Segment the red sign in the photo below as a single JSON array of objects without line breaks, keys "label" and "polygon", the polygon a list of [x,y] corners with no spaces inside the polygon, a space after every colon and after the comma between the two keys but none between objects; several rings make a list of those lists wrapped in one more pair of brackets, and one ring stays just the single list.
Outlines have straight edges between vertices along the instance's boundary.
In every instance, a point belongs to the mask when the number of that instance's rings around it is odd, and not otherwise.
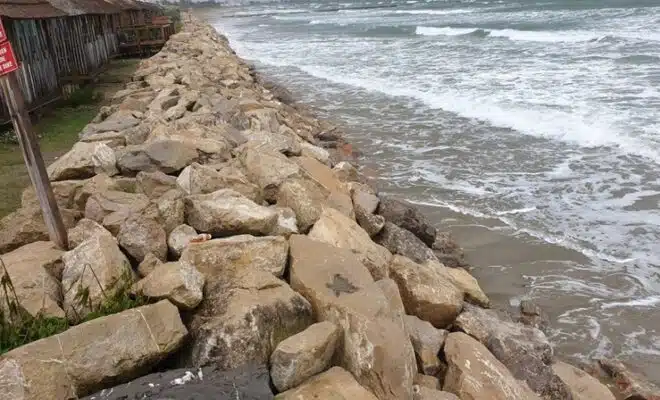
[{"label": "red sign", "polygon": [[0,43],[1,43],[7,40],[7,36],[5,31],[4,26],[1,19],[0,20]]},{"label": "red sign", "polygon": [[0,76],[5,75],[18,69],[18,64],[15,57],[13,50],[9,42],[5,42],[0,45]]}]

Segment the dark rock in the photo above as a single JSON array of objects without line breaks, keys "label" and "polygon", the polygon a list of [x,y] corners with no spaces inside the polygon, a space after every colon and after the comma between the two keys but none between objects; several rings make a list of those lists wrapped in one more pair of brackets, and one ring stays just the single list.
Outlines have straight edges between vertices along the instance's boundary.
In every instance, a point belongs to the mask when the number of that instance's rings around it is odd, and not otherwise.
[{"label": "dark rock", "polygon": [[456,242],[449,232],[438,232],[434,242],[432,248],[437,258],[445,265],[452,268],[463,267],[467,267],[467,263],[466,263],[463,250],[461,248]]},{"label": "dark rock", "polygon": [[597,361],[600,366],[615,382],[617,387],[626,400],[660,400],[660,388],[637,374],[629,370],[628,367],[618,360],[606,359],[602,359]]},{"label": "dark rock", "polygon": [[375,242],[386,248],[392,253],[404,256],[418,263],[422,264],[430,260],[434,261],[438,261],[432,250],[425,245],[421,240],[412,233],[390,222],[385,222],[384,226],[378,235],[374,237]]},{"label": "dark rock", "polygon": [[547,314],[542,311],[540,307],[533,302],[529,300],[522,300],[520,306],[520,315],[517,321],[523,324],[529,326],[545,331],[547,329],[549,322],[549,318]]},{"label": "dark rock", "polygon": [[248,365],[229,371],[222,371],[215,367],[207,367],[199,369],[186,369],[186,368],[154,373],[137,379],[131,382],[102,391],[84,398],[86,400],[140,400],[144,399],[177,400],[205,400],[209,399],[220,400],[266,400],[274,397],[269,386],[269,376],[267,368],[261,365]]},{"label": "dark rock", "polygon": [[436,229],[416,207],[409,203],[386,196],[380,196],[380,204],[377,212],[384,217],[388,221],[393,223],[398,226],[411,232],[425,243],[428,247],[432,247],[436,238]]}]

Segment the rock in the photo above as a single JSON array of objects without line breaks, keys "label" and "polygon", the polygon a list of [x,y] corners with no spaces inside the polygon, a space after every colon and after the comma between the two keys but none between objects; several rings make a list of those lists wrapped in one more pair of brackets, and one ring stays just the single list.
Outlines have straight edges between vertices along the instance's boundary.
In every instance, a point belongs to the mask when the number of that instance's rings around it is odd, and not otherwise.
[{"label": "rock", "polygon": [[445,278],[450,281],[459,289],[464,293],[467,301],[485,308],[490,307],[490,301],[481,288],[477,280],[464,269],[460,268],[450,268],[436,262],[431,261],[426,263],[427,266],[431,268],[436,272],[440,274]]},{"label": "rock", "polygon": [[282,183],[277,193],[276,202],[278,206],[291,208],[295,212],[297,220],[298,226],[300,232],[307,232],[320,216],[325,202],[329,195],[329,192],[319,184],[307,178],[289,178]]},{"label": "rock", "polygon": [[121,226],[117,238],[119,244],[126,252],[138,262],[142,262],[147,254],[150,253],[163,261],[167,259],[167,234],[165,230],[157,220],[141,215],[135,215],[128,218]]},{"label": "rock", "polygon": [[436,237],[436,229],[417,208],[410,204],[387,196],[380,196],[380,204],[378,208],[378,214],[382,215],[388,221],[406,230],[411,232],[430,248],[434,244]]},{"label": "rock", "polygon": [[188,225],[182,224],[175,228],[170,234],[168,238],[167,243],[170,252],[176,259],[180,258],[181,254],[185,248],[189,245],[192,239],[196,238],[198,234],[196,230]]},{"label": "rock", "polygon": [[239,171],[235,169],[226,169],[221,173],[210,167],[201,165],[197,163],[193,163],[184,169],[176,180],[178,186],[188,194],[205,194],[212,193],[220,189],[232,189],[256,203],[262,203],[261,191],[257,186],[249,182],[247,178]]},{"label": "rock", "polygon": [[62,292],[59,280],[63,266],[61,258],[64,252],[56,247],[52,242],[35,242],[19,248],[0,257],[2,261],[0,265],[0,276],[8,275],[12,284],[14,293],[9,293],[5,290],[0,290],[0,307],[9,315],[8,303],[17,300],[20,308],[32,316],[42,315],[46,317],[54,317],[63,318],[65,314],[60,305],[62,301]]},{"label": "rock", "polygon": [[155,304],[128,310],[112,315],[98,318],[70,328],[62,333],[30,343],[4,354],[0,361],[0,392],[3,399],[16,399],[29,400],[77,398],[94,392],[106,386],[127,381],[154,367],[157,363],[179,348],[187,334],[186,328],[182,323],[177,309],[166,300]]},{"label": "rock", "polygon": [[375,282],[379,287],[385,296],[389,303],[391,312],[393,317],[397,318],[401,318],[401,323],[404,324],[405,308],[402,300],[400,294],[399,289],[395,281],[389,278],[385,278]]},{"label": "rock", "polygon": [[463,251],[449,232],[437,232],[435,240],[431,247],[438,260],[445,265],[451,268],[466,267],[467,265]]},{"label": "rock", "polygon": [[194,146],[187,142],[175,140],[159,140],[142,145],[126,147],[118,157],[117,164],[122,174],[130,176],[135,175],[140,171],[151,172],[159,170],[167,174],[179,172],[180,171],[199,157],[198,151]]},{"label": "rock", "polygon": [[299,141],[301,140],[294,134],[289,134],[289,135],[270,132],[258,131],[246,131],[246,135],[250,142],[251,142],[258,146],[265,145],[285,155],[289,156],[300,155],[302,150]]},{"label": "rock", "polygon": [[[113,150],[117,148],[126,146],[126,136],[123,132],[119,132],[110,131],[102,133],[96,134],[92,136],[84,137],[79,140],[82,142],[96,143],[100,142],[104,143],[107,147]],[[113,160],[116,164],[116,157],[113,151],[111,157],[109,153],[105,152],[108,157],[108,160]],[[109,174],[113,175],[118,172],[115,165],[115,169]]]},{"label": "rock", "polygon": [[280,342],[271,356],[270,361],[271,367],[270,371],[273,384],[278,391],[282,392],[297,386],[313,376],[322,372],[328,368],[340,338],[340,329],[331,322],[320,322],[309,327],[305,330]]},{"label": "rock", "polygon": [[[224,264],[206,265],[198,263],[194,264],[206,277],[204,300],[196,311],[190,322],[192,342],[183,355],[186,365],[200,366],[212,364],[224,369],[236,368],[250,363],[267,364],[271,354],[281,341],[303,330],[313,323],[311,306],[304,298],[295,292],[284,282],[259,266],[276,264],[277,260],[267,260],[267,254],[260,254],[255,258],[241,256],[240,250],[235,248],[231,251],[235,256]],[[215,241],[208,241],[185,249],[182,259],[188,259],[187,252]],[[201,261],[210,260],[215,256],[205,257],[198,252]],[[214,257],[224,257],[224,254],[218,254]]]},{"label": "rock", "polygon": [[188,196],[185,201],[187,223],[200,232],[205,232],[217,236],[244,234],[266,235],[274,229],[278,219],[278,214],[274,210],[258,205],[234,190],[228,189],[222,189],[210,194]]},{"label": "rock", "polygon": [[192,263],[205,275],[217,273],[221,273],[222,269],[235,264],[239,264],[256,268],[266,271],[278,277],[282,277],[286,266],[289,249],[289,243],[285,238],[277,236],[256,237],[245,234],[222,239],[216,239],[199,243],[193,243],[184,249],[180,260]]},{"label": "rock", "polygon": [[116,157],[113,149],[109,147],[106,143],[103,142],[99,143],[95,143],[96,145],[91,158],[94,168],[95,173],[103,173],[109,176],[113,176],[118,174],[119,172],[116,165]]},{"label": "rock", "polygon": [[482,309],[474,306],[466,305],[464,312],[456,319],[455,325],[487,346],[494,356],[506,366],[517,379],[527,382],[530,388],[545,398],[552,399],[570,399],[570,393],[568,388],[553,372],[551,366],[553,360],[552,349],[546,337],[540,330],[511,322],[500,320],[494,312]]},{"label": "rock", "polygon": [[455,332],[449,334],[445,342],[444,351],[449,368],[445,377],[444,390],[453,393],[463,399],[486,400],[524,400],[541,399],[529,390],[524,383],[518,382],[503,364],[499,361],[479,342],[462,332]]},{"label": "rock", "polygon": [[114,240],[114,238],[110,232],[102,226],[94,221],[86,218],[84,218],[79,221],[75,227],[71,228],[68,232],[68,236],[69,248],[73,249],[89,238],[100,236],[106,236]]},{"label": "rock", "polygon": [[274,229],[270,234],[273,235],[279,235],[283,236],[288,237],[292,234],[298,233],[297,221],[295,212],[291,209],[287,207],[283,207],[271,206],[278,214],[278,219]]},{"label": "rock", "polygon": [[148,172],[140,171],[137,175],[137,192],[145,195],[152,200],[160,197],[168,191],[177,187],[177,181],[175,177],[167,175],[160,171]]},{"label": "rock", "polygon": [[569,364],[558,361],[553,364],[552,368],[554,372],[564,383],[570,390],[573,400],[588,400],[592,399],[605,400],[615,400],[615,397],[609,389],[597,379],[591,376],[587,373]]},{"label": "rock", "polygon": [[[49,239],[48,231],[43,219],[41,211],[38,207],[32,207],[28,208],[21,208],[14,212],[6,216],[0,220],[0,253],[5,253],[13,250],[30,243]],[[66,209],[60,209],[60,213],[62,217],[65,228],[72,228],[81,217],[78,211]]]},{"label": "rock", "polygon": [[636,373],[631,371],[621,361],[610,359],[599,359],[598,363],[610,377],[612,377],[616,383],[617,388],[625,398],[627,400],[657,400],[660,393],[660,388]]},{"label": "rock", "polygon": [[320,147],[314,145],[304,141],[301,144],[301,155],[307,157],[315,159],[325,165],[328,165],[330,161],[330,155],[328,151]]},{"label": "rock", "polygon": [[102,122],[97,124],[89,124],[80,132],[79,136],[82,138],[88,138],[104,132],[120,132],[136,126],[142,121],[134,115],[139,115],[139,113],[123,111],[125,112],[117,112],[110,116]]},{"label": "rock", "polygon": [[352,199],[354,204],[356,208],[361,207],[366,214],[374,214],[378,207],[380,201],[378,197],[374,194],[368,191],[362,190],[352,190]]},{"label": "rock", "polygon": [[84,181],[78,181],[80,186],[75,190],[72,208],[78,209],[84,211],[87,202],[90,197],[95,194],[107,191],[115,191],[126,192],[120,186],[117,180],[112,178],[105,174],[98,174],[92,178]]},{"label": "rock", "polygon": [[[85,181],[73,180],[67,181],[51,182],[51,186],[57,204],[60,209],[63,208],[70,209],[77,208],[74,202],[74,199],[77,191],[84,185]],[[21,198],[21,206],[24,208],[39,208],[40,204],[33,186],[31,185],[23,191]]]},{"label": "rock", "polygon": [[330,244],[334,246],[348,249],[357,254],[360,260],[369,270],[374,279],[378,280],[387,276],[387,266],[391,259],[391,254],[384,248],[374,243],[366,232],[355,222],[333,208],[328,207],[324,208],[320,217],[309,233],[309,238],[319,241]]},{"label": "rock", "polygon": [[404,257],[394,256],[389,267],[389,276],[397,283],[407,313],[429,322],[437,328],[444,328],[451,324],[460,312],[463,306],[463,293],[453,285],[451,281],[447,280],[433,269],[423,265],[417,264]]},{"label": "rock", "polygon": [[205,281],[204,276],[193,266],[187,262],[172,262],[158,265],[157,265],[151,273],[135,284],[132,290],[136,293],[141,294],[150,298],[161,299],[167,299],[182,310],[191,310],[197,307],[203,298],[203,289]]},{"label": "rock", "polygon": [[542,311],[540,307],[530,300],[522,300],[519,307],[520,311],[520,315],[517,321],[525,325],[533,327],[544,331],[547,329],[549,322],[549,318],[547,314]]},{"label": "rock", "polygon": [[149,200],[145,195],[129,193],[112,190],[108,190],[92,194],[88,199],[85,206],[85,217],[105,226],[103,222],[106,217],[114,213],[119,212],[128,215],[133,213],[137,213],[145,209],[149,205]]},{"label": "rock", "polygon": [[280,394],[275,397],[276,400],[287,400],[310,399],[316,398],[321,399],[346,400],[377,400],[378,398],[361,386],[349,372],[339,367],[334,367],[329,370],[309,380],[299,387]]},{"label": "rock", "polygon": [[457,396],[452,393],[436,390],[422,386],[415,385],[413,388],[414,397],[412,398],[415,400],[460,400]]},{"label": "rock", "polygon": [[367,213],[360,205],[354,205],[356,219],[359,225],[368,233],[370,237],[374,237],[380,233],[384,227],[385,223],[384,217],[374,214]]},{"label": "rock", "polygon": [[256,146],[252,144],[248,144],[240,154],[239,158],[246,169],[248,178],[258,186],[261,190],[265,199],[270,202],[274,202],[278,194],[278,189],[283,182],[289,178],[300,175],[300,168],[281,153],[277,152],[266,146]]},{"label": "rock", "polygon": [[164,263],[157,257],[151,253],[148,253],[145,257],[143,261],[138,265],[138,272],[141,277],[145,277],[149,275],[157,266]]},{"label": "rock", "polygon": [[368,270],[350,250],[338,248],[300,235],[293,235],[290,239],[290,280],[292,288],[309,300],[318,321],[330,321],[341,327],[343,338],[343,345],[336,356],[337,363],[351,372],[362,385],[368,388],[380,399],[403,399],[408,400],[412,398],[412,381],[416,371],[413,349],[401,325],[400,319],[393,316],[390,304],[374,281]]},{"label": "rock", "polygon": [[[129,262],[117,245],[115,241],[105,236],[97,236],[86,240],[73,250],[65,253],[62,258],[64,262],[64,269],[62,275],[62,283],[64,295],[64,309],[69,320],[76,321],[84,317],[100,304],[124,283],[132,280],[131,267]],[[84,291],[89,295],[83,295]]]},{"label": "rock", "polygon": [[377,236],[373,237],[375,241],[386,248],[394,254],[398,254],[406,257],[418,263],[424,263],[428,261],[438,261],[431,249],[426,246],[423,242],[410,232],[397,226],[390,222],[385,222],[384,226]]},{"label": "rock", "polygon": [[153,373],[139,378],[126,384],[107,389],[84,398],[84,400],[143,400],[148,398],[159,399],[189,399],[194,396],[199,399],[210,399],[271,400],[275,397],[270,390],[268,370],[265,366],[257,365],[247,365],[247,366],[229,371],[223,371],[214,366],[197,369],[191,369],[185,368]]},{"label": "rock", "polygon": [[331,192],[326,200],[325,205],[328,207],[334,208],[352,220],[355,220],[355,213],[352,202],[350,198],[347,194],[340,192]]},{"label": "rock", "polygon": [[299,165],[306,175],[323,186],[327,190],[332,193],[335,192],[344,193],[345,195],[349,195],[349,189],[333,174],[333,170],[329,167],[312,158],[304,157],[296,157],[292,159]]},{"label": "rock", "polygon": [[159,220],[165,230],[168,234],[171,233],[174,228],[184,223],[185,221],[185,205],[182,191],[174,189],[167,192],[159,198],[156,202]]},{"label": "rock", "polygon": [[418,373],[414,380],[414,384],[423,387],[435,390],[441,390],[442,386],[439,379],[436,377],[422,374]]},{"label": "rock", "polygon": [[356,168],[351,163],[344,161],[338,163],[333,167],[333,171],[335,175],[340,181],[344,182],[355,181],[359,181],[359,174]]},{"label": "rock", "polygon": [[[59,181],[73,179],[83,179],[92,177],[98,172],[107,172],[106,169],[110,172],[116,173],[114,153],[108,146],[102,143],[97,143],[77,142],[70,151],[60,157],[52,164],[47,169],[49,179],[53,181]],[[94,158],[98,162],[98,167],[95,165]],[[112,153],[112,157],[107,153]]]},{"label": "rock", "polygon": [[419,371],[427,375],[438,376],[445,369],[439,358],[439,354],[443,346],[448,333],[447,331],[434,328],[429,322],[423,321],[414,316],[406,315],[404,318],[406,329],[412,343],[416,356]]}]

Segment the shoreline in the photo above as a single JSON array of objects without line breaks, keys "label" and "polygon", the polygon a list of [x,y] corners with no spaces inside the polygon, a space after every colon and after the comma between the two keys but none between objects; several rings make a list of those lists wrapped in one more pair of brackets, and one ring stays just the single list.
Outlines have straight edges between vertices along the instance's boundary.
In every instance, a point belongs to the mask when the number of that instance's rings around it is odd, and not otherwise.
[{"label": "shoreline", "polygon": [[[432,224],[415,206],[378,193],[351,163],[359,154],[336,126],[315,117],[307,107],[288,104],[286,90],[263,82],[249,65],[235,54],[225,37],[211,26],[188,15],[182,33],[174,35],[160,53],[142,63],[131,84],[81,132],[81,141],[48,168],[58,202],[71,217],[69,234],[75,247],[65,253],[48,246],[27,189],[22,209],[2,220],[0,248],[13,280],[31,271],[41,273],[55,292],[34,291],[29,284],[17,284],[19,297],[40,300],[25,309],[76,319],[115,288],[116,278],[131,265],[131,293],[151,299],[145,305],[71,326],[64,332],[25,345],[0,356],[0,387],[14,399],[81,397],[120,384],[89,398],[138,398],[146,393],[187,397],[194,391],[211,396],[241,395],[250,398],[294,399],[306,395],[387,400],[448,398],[493,399],[567,399],[581,396],[585,387],[605,399],[615,397],[604,385],[556,359],[541,327],[541,313],[530,303],[523,314],[524,324],[487,308],[491,302],[467,269],[462,253],[452,238]],[[626,395],[652,393],[623,366],[609,362],[603,363],[620,382],[627,382]],[[90,295],[90,306],[78,307],[76,291]],[[155,372],[180,366],[181,378]],[[84,264],[100,273],[86,278]],[[49,251],[34,251],[39,242]],[[58,360],[44,365],[42,359]]]}]

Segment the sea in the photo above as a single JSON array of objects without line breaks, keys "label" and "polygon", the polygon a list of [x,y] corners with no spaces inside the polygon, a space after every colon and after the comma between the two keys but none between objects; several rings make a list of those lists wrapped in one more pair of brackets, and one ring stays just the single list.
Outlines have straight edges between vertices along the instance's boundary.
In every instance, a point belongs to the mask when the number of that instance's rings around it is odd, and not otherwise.
[{"label": "sea", "polygon": [[452,231],[463,247],[481,285],[499,307],[514,310],[524,298],[537,302],[550,316],[549,336],[559,358],[585,363],[601,357],[618,357],[660,384],[660,0],[349,0],[228,3],[203,11],[204,17],[229,38],[236,52],[272,80],[288,88],[299,99],[344,128],[350,140],[363,152],[363,171],[375,177],[382,192],[402,197],[420,205],[441,228]]}]

